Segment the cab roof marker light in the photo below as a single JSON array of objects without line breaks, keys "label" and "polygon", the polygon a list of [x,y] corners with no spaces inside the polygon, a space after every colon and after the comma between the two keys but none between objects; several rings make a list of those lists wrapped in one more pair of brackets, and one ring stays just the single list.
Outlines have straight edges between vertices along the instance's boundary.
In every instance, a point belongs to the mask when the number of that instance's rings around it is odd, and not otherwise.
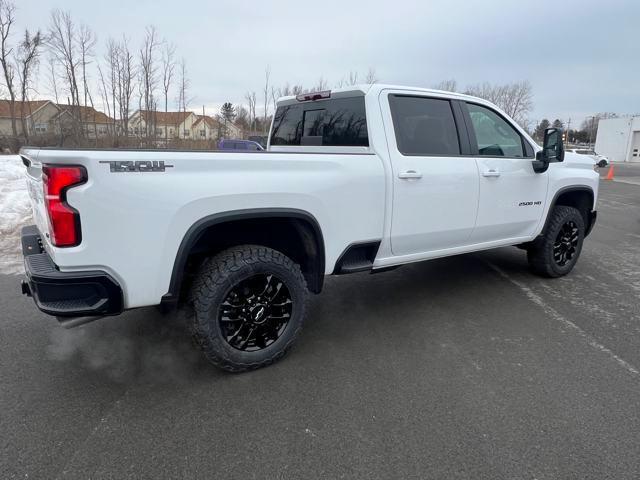
[{"label": "cab roof marker light", "polygon": [[325,91],[304,93],[296,96],[296,100],[300,102],[307,101],[313,101],[322,99],[326,99],[331,97],[331,90],[327,90]]}]

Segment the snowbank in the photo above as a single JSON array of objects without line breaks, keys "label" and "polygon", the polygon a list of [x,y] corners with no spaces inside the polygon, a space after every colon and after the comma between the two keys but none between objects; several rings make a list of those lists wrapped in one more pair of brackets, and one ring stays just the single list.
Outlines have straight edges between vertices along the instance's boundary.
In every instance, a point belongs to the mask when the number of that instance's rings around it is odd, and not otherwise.
[{"label": "snowbank", "polygon": [[18,274],[24,272],[20,241],[20,232],[22,227],[31,223],[31,207],[27,191],[25,176],[25,168],[18,155],[0,155],[0,274]]}]

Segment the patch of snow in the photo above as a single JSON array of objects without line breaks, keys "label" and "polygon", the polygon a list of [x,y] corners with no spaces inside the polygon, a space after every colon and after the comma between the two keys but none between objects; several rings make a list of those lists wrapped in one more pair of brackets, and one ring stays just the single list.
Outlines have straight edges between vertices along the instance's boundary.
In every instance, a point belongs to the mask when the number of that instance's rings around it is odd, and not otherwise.
[{"label": "patch of snow", "polygon": [[32,214],[25,176],[25,168],[18,155],[0,155],[0,274],[19,274],[24,272],[20,240],[21,227],[32,223]]}]

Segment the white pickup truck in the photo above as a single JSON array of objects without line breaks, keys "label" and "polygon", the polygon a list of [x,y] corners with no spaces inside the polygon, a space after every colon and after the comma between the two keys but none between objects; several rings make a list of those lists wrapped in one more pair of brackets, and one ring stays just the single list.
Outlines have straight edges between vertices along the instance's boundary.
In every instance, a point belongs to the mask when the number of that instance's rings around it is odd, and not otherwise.
[{"label": "white pickup truck", "polygon": [[22,238],[27,278],[22,292],[32,295],[38,308],[69,327],[139,307],[158,305],[166,311],[181,307],[198,344],[212,363],[230,371],[242,371],[270,364],[285,354],[301,330],[308,292],[321,293],[325,275],[369,271],[373,273],[412,262],[511,245],[525,249],[533,272],[549,277],[563,276],[572,270],[595,220],[599,177],[588,157],[564,154],[560,129],[548,129],[542,150],[518,124],[489,102],[461,94],[396,86],[374,85],[284,97],[278,101],[266,152],[22,149],[21,154],[26,170],[36,226],[25,227]]}]

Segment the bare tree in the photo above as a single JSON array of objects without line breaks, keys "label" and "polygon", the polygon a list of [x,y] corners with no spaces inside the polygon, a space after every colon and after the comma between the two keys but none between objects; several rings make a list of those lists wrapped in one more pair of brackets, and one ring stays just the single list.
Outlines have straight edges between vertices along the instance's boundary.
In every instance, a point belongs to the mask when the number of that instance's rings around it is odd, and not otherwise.
[{"label": "bare tree", "polygon": [[16,60],[20,84],[20,96],[21,100],[20,109],[20,117],[23,136],[27,143],[29,138],[24,109],[28,98],[28,93],[32,86],[34,72],[37,67],[43,40],[41,32],[37,31],[33,36],[26,29],[23,39],[20,43]]},{"label": "bare tree", "polygon": [[365,83],[369,85],[373,85],[379,81],[377,77],[375,69],[372,67],[370,67],[365,77]]},{"label": "bare tree", "polygon": [[488,82],[484,82],[484,83],[467,86],[464,92],[466,94],[482,98],[496,104],[500,99],[501,94],[500,87],[493,85]]},{"label": "bare tree", "polygon": [[277,107],[277,99],[280,98],[280,89],[275,87],[276,86],[272,86],[271,89],[271,98],[273,105],[274,113]]},{"label": "bare tree", "polygon": [[452,92],[456,92],[457,90],[457,81],[454,79],[449,79],[441,81],[433,86],[434,89],[439,90]]},{"label": "bare tree", "polygon": [[129,48],[129,43],[127,39],[123,37],[118,48],[118,106],[120,110],[120,118],[123,122],[125,136],[129,131],[129,113],[131,110],[131,100],[133,96],[134,83],[136,75],[136,68],[135,61],[133,57],[133,53]]},{"label": "bare tree", "polygon": [[102,100],[102,104],[107,111],[106,113],[109,118],[113,118],[111,110],[111,102],[110,104],[111,99],[107,87],[107,82],[100,64],[98,64],[97,67],[99,78],[99,87],[100,95]]},{"label": "bare tree", "polygon": [[526,126],[527,122],[527,117],[533,108],[532,92],[532,88],[529,81],[521,81],[509,85],[505,88],[500,107],[512,118],[521,125]]},{"label": "bare tree", "polygon": [[16,95],[14,82],[15,78],[15,68],[10,58],[14,48],[9,45],[9,38],[12,27],[15,21],[15,6],[10,0],[0,0],[0,63],[3,69],[5,85],[9,95],[9,107],[11,119],[12,132],[14,140],[17,140],[17,127],[15,117],[15,103]]},{"label": "bare tree", "polygon": [[[291,86],[288,81],[281,87],[276,88],[274,87],[271,88],[271,97],[273,105],[274,111],[277,107],[277,102],[278,98],[288,96],[293,96],[301,94],[304,90],[302,85],[295,85]],[[321,76],[319,84],[322,83],[323,89],[327,89],[327,83]]]},{"label": "bare tree", "polygon": [[[107,114],[112,120],[112,135],[117,136],[119,132],[116,125],[117,111],[116,103],[117,95],[117,43],[110,37],[107,42],[106,50],[103,59],[105,65],[104,69],[98,63],[98,71],[100,79],[103,101],[107,109]],[[114,142],[116,141],[114,137]]]},{"label": "bare tree", "polygon": [[292,87],[288,82],[282,87],[278,88],[278,96],[289,96],[294,94],[294,92],[295,86]]},{"label": "bare tree", "polygon": [[250,129],[250,117],[248,109],[241,105],[236,106],[236,116],[235,123],[243,128],[244,131]]},{"label": "bare tree", "polygon": [[118,134],[116,126],[116,114],[117,70],[116,66],[117,58],[117,44],[113,39],[109,39],[107,43],[107,48],[104,58],[107,74],[106,78],[102,68],[98,63],[98,71],[100,79],[101,90],[101,94],[103,98],[103,103],[106,107],[108,116],[113,119],[112,128],[112,133],[115,137]]},{"label": "bare tree", "polygon": [[120,117],[123,122],[125,134],[128,134],[129,117],[131,101],[133,95],[134,85],[134,81],[136,74],[136,68],[133,54],[128,46],[128,40],[124,37],[118,49],[118,74],[119,72],[118,83],[119,86],[118,91]]},{"label": "bare tree", "polygon": [[49,67],[48,72],[48,80],[50,88],[55,100],[55,103],[58,104],[59,102],[59,97],[57,83],[57,78],[58,76],[56,70],[56,63],[54,57],[49,57],[48,60]]},{"label": "bare tree", "polygon": [[97,42],[97,38],[87,25],[82,25],[79,30],[78,35],[78,40],[77,40],[79,49],[83,88],[83,105],[86,106],[91,101],[87,73],[87,67],[91,62],[90,58],[93,58],[94,52],[93,50]]},{"label": "bare tree", "polygon": [[125,36],[120,42],[110,39],[107,44],[107,50],[104,57],[107,71],[107,77],[104,83],[105,96],[110,97],[111,106],[113,113],[113,132],[117,137],[120,132],[116,124],[116,116],[120,120],[122,127],[122,133],[126,136],[129,131],[129,119],[131,100],[133,96],[134,82],[136,75],[136,68],[133,54],[129,48],[129,41]]},{"label": "bare tree", "polygon": [[319,92],[322,91],[327,90],[328,86],[328,82],[324,79],[322,75],[321,75],[318,80],[316,84],[313,88],[313,91]]},{"label": "bare tree", "polygon": [[155,92],[158,80],[157,75],[156,52],[160,45],[157,36],[157,32],[154,26],[147,26],[146,32],[142,47],[139,52],[140,93],[140,102],[146,112],[145,124],[146,136],[148,137],[155,133],[155,120],[152,113],[156,110]]},{"label": "bare tree", "polygon": [[256,92],[255,91],[251,92],[246,92],[245,97],[248,103],[248,112],[249,116],[250,130],[255,130],[256,112]]},{"label": "bare tree", "polygon": [[467,87],[465,93],[485,99],[493,103],[503,110],[508,115],[521,125],[526,125],[527,121],[527,117],[533,108],[532,91],[531,84],[527,81],[522,81],[509,84],[499,85],[493,85],[487,82]]},{"label": "bare tree", "polygon": [[188,105],[191,100],[189,97],[190,80],[189,80],[187,71],[186,66],[186,62],[183,57],[179,65],[178,94],[178,109],[183,112],[186,112]]},{"label": "bare tree", "polygon": [[[173,81],[176,66],[175,57],[175,53],[176,49],[175,45],[165,42],[162,54],[162,83],[164,98],[164,110],[166,114],[168,111],[168,99],[169,91]],[[168,139],[168,130],[165,124],[164,132],[165,134],[165,143]]]},{"label": "bare tree", "polygon": [[370,67],[367,72],[364,76],[364,80],[361,82],[359,74],[357,71],[350,71],[348,75],[341,78],[336,84],[336,88],[341,88],[356,85],[360,83],[371,85],[377,83],[379,80],[376,74],[376,70],[372,67]]},{"label": "bare tree", "polygon": [[585,141],[587,140],[591,146],[593,140],[595,140],[597,136],[597,132],[600,120],[613,118],[617,118],[619,116],[615,113],[611,112],[602,112],[588,117],[583,121],[581,125],[581,129],[584,133]]},{"label": "bare tree", "polygon": [[[47,78],[48,84],[50,91],[53,95],[56,105],[60,104],[59,103],[59,94],[58,81],[59,75],[57,71],[57,64],[55,58],[52,56],[48,56],[48,63]],[[59,133],[60,138],[59,139],[60,145],[62,145],[63,139],[63,131],[61,127],[60,117],[58,116],[53,118],[57,125],[57,129]]]},{"label": "bare tree", "polygon": [[[80,58],[80,64],[82,79],[82,106],[86,108],[89,104],[93,109],[93,100],[90,91],[88,82],[87,67],[90,63],[94,55],[94,50],[97,40],[96,36],[87,25],[81,25],[78,32],[77,41]],[[86,125],[90,119],[87,117],[89,110],[85,108],[79,110],[81,122]],[[98,135],[95,114],[92,110],[91,114],[93,122],[93,130],[96,142]]]},{"label": "bare tree", "polygon": [[336,84],[336,87],[339,88],[356,85],[358,82],[358,73],[354,71],[350,71],[348,75],[346,77],[342,77]]},{"label": "bare tree", "polygon": [[69,13],[56,9],[51,14],[51,21],[48,38],[48,42],[51,53],[61,67],[62,71],[61,76],[63,81],[70,96],[71,113],[74,120],[72,124],[76,138],[80,137],[82,134],[79,115],[80,97],[78,85],[78,68],[80,61],[78,57],[76,36],[77,34],[76,28]]},{"label": "bare tree", "polygon": [[268,103],[270,72],[271,74],[270,66],[267,66],[265,70],[265,74],[264,97],[264,117],[263,128],[265,134],[266,132],[266,127],[268,112]]}]

